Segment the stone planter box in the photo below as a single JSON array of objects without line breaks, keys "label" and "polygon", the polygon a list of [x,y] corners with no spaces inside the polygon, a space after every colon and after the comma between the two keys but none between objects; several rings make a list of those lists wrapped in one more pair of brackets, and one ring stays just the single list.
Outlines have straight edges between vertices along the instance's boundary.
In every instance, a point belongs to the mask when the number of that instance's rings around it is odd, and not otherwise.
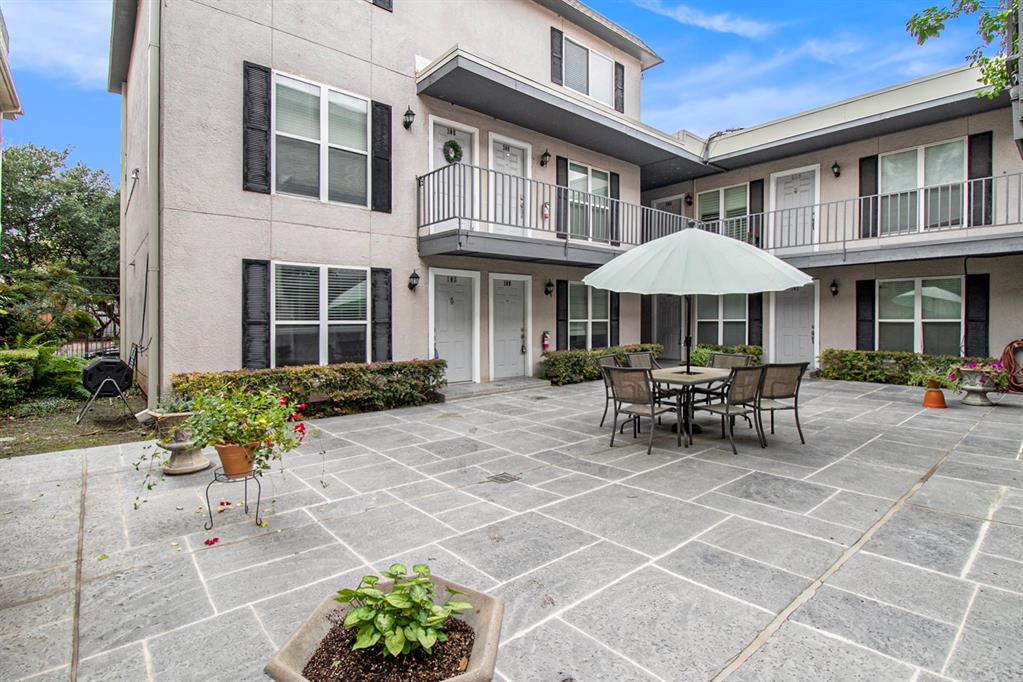
[{"label": "stone planter box", "polygon": [[961,376],[960,385],[961,390],[967,394],[961,399],[962,404],[974,406],[992,406],[993,404],[987,396],[987,392],[992,389],[980,383],[983,372],[978,369],[968,369],[960,368],[959,372]]},{"label": "stone planter box", "polygon": [[[450,678],[448,682],[490,682],[493,676],[501,630],[504,606],[500,599],[444,579],[432,574],[431,579],[437,589],[438,594],[446,594],[445,586],[464,592],[458,599],[470,602],[475,608],[458,616],[475,630],[475,638],[467,669],[462,673]],[[335,601],[335,592],[325,598],[267,664],[264,671],[269,677],[278,682],[306,682],[302,671],[332,626],[327,617],[331,612],[340,609],[346,612],[349,607]],[[381,581],[376,587],[386,593],[391,586],[391,581]]]}]

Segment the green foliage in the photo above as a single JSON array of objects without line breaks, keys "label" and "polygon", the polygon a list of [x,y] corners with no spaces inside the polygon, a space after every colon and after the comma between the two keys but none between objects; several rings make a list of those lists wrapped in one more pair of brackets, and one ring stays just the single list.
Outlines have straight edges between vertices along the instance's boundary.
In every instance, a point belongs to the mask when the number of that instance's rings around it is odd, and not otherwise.
[{"label": "green foliage", "polygon": [[917,367],[909,371],[906,378],[906,384],[916,386],[925,386],[930,382],[936,382],[939,386],[948,385],[948,377],[945,372],[939,370],[925,363],[920,363]]},{"label": "green foliage", "polygon": [[10,344],[19,336],[26,337],[38,336],[40,341],[59,343],[73,337],[79,337],[91,334],[96,329],[96,322],[86,309],[90,296],[88,291],[80,285],[76,274],[64,265],[54,264],[41,264],[29,269],[12,271],[6,274],[6,280],[0,282],[0,341]]},{"label": "green foliage", "polygon": [[[435,604],[435,587],[430,579],[430,569],[425,563],[412,566],[412,573],[408,574],[405,565],[396,563],[381,575],[394,582],[391,591],[386,593],[378,588],[379,578],[372,576],[364,576],[355,590],[345,589],[339,590],[335,601],[351,605],[342,624],[347,629],[356,629],[357,635],[353,650],[377,646],[382,656],[407,655],[420,649],[431,655],[435,643],[448,639],[442,628],[451,616],[473,608],[469,602],[449,600],[442,604]],[[451,588],[446,589],[453,596],[462,593]]]},{"label": "green foliage", "polygon": [[707,366],[711,353],[746,354],[752,356],[752,364],[756,365],[761,363],[762,354],[763,350],[761,346],[743,344],[732,346],[722,346],[706,344],[701,344],[694,347],[689,358],[692,365]]},{"label": "green foliage", "polygon": [[412,360],[407,361],[360,364],[313,365],[281,368],[173,375],[171,380],[173,391],[186,398],[204,391],[218,391],[229,387],[256,390],[270,389],[284,394],[296,402],[309,403],[309,416],[325,416],[373,411],[437,402],[439,389],[443,387],[446,362],[442,360]]},{"label": "green foliage", "polygon": [[929,356],[906,352],[882,351],[867,351],[836,349],[824,349],[820,356],[820,378],[827,379],[905,385],[909,385],[924,372],[937,372],[943,375],[951,364],[958,364],[962,362],[987,362],[991,359],[975,358],[961,358],[957,356]]},{"label": "green foliage", "polygon": [[[1012,29],[1017,20],[1019,0],[953,0],[943,7],[933,6],[911,17],[906,24],[906,29],[921,45],[931,38],[938,38],[946,28],[946,22],[964,16],[979,13],[977,33],[982,42],[965,57],[971,66],[979,66],[981,73],[981,83],[986,87],[977,94],[993,99],[1011,86],[1011,72],[1014,65],[1008,57],[1016,54],[1018,49],[1018,37]],[[993,43],[995,50],[990,54]]]},{"label": "green foliage", "polygon": [[43,341],[41,335],[26,337],[19,334],[8,348],[0,349],[0,406],[7,406],[28,398],[70,398],[83,397],[87,395],[80,383],[84,361],[78,358],[54,356],[57,345]]},{"label": "green foliage", "polygon": [[655,357],[659,357],[664,348],[658,344],[635,344],[601,349],[550,351],[544,353],[541,363],[545,378],[549,379],[552,385],[557,386],[601,379],[597,358],[604,355],[612,354],[616,355],[620,364],[626,364],[626,353],[651,351]]},{"label": "green foliage", "polygon": [[[72,410],[81,405],[77,401],[66,398],[41,398],[43,399],[32,400],[12,405],[10,409],[6,411],[8,416],[16,418],[24,418],[50,415]],[[2,383],[2,376],[0,376],[0,383]]]},{"label": "green foliage", "polygon": [[241,387],[230,387],[218,392],[205,390],[192,397],[192,413],[185,421],[183,429],[189,433],[197,446],[230,444],[246,446],[257,445],[253,456],[257,472],[261,473],[269,468],[271,460],[298,446],[303,438],[305,428],[300,411],[306,407],[303,403],[293,403],[276,391],[265,389],[257,392]]},{"label": "green foliage", "polygon": [[1008,387],[1009,379],[1009,374],[1002,363],[997,360],[990,362],[981,362],[969,360],[957,362],[948,368],[947,379],[948,386],[956,391],[962,391],[963,384],[968,382],[972,383],[975,377],[976,383],[990,391],[1001,391]]},{"label": "green foliage", "polygon": [[0,353],[0,406],[12,405],[24,399],[29,393],[35,368],[39,354],[36,349],[2,349]]}]

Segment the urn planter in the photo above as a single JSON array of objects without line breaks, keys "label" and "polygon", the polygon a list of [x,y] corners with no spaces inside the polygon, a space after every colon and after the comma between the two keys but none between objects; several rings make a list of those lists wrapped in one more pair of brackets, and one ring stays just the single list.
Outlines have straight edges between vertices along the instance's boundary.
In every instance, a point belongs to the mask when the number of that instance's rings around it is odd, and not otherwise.
[{"label": "urn planter", "polygon": [[200,448],[193,442],[189,433],[182,428],[184,421],[193,413],[189,412],[165,412],[147,411],[153,421],[158,435],[160,439],[157,445],[170,453],[169,457],[162,467],[162,472],[167,475],[182,475],[205,470],[211,466],[210,460],[203,455]]},{"label": "urn planter", "polygon": [[[475,637],[468,664],[464,671],[450,678],[445,682],[490,682],[493,677],[503,616],[504,604],[500,599],[455,583],[433,574],[430,578],[439,593],[444,593],[447,586],[464,593],[458,598],[473,604],[473,609],[457,616],[473,628]],[[337,603],[335,599],[336,593],[331,593],[324,598],[304,622],[277,652],[263,670],[270,678],[279,682],[304,682],[308,679],[302,674],[304,668],[334,624],[328,617],[334,611],[346,612],[350,606]],[[381,581],[376,587],[386,593],[392,587],[392,581]]]},{"label": "urn planter", "polygon": [[960,368],[959,371],[961,376],[960,383],[960,388],[966,395],[961,399],[962,404],[974,406],[992,406],[993,404],[987,395],[988,391],[992,389],[981,382],[984,378],[984,372],[979,369]]}]

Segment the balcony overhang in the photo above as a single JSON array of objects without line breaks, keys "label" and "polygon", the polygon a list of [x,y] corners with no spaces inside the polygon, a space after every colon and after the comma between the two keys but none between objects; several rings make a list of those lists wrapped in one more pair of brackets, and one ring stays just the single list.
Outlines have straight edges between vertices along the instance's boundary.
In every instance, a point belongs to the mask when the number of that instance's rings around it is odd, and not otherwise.
[{"label": "balcony overhang", "polygon": [[419,240],[419,257],[442,256],[458,256],[518,261],[549,264],[599,267],[621,253],[622,249],[592,244],[584,241],[531,238],[477,231],[453,229],[436,234],[420,235]]},{"label": "balcony overhang", "polygon": [[[417,92],[521,126],[584,148],[635,164],[643,169],[643,185],[655,186],[679,174],[702,175],[708,172],[701,158],[683,147],[679,141],[636,122],[522,77],[456,47],[427,66],[417,77]],[[654,173],[648,179],[648,169]]]},{"label": "balcony overhang", "polygon": [[964,238],[960,235],[941,240],[922,242],[908,242],[896,244],[886,244],[864,248],[852,247],[845,251],[835,249],[789,255],[775,254],[784,261],[800,269],[806,269],[850,265],[952,258],[1005,256],[1023,253],[1023,234],[993,234],[980,237]]}]

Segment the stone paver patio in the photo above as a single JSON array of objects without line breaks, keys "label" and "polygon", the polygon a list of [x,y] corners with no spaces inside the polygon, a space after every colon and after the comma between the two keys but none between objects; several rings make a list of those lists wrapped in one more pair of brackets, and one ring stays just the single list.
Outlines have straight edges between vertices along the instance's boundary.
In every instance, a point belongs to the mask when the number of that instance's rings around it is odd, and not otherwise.
[{"label": "stone paver patio", "polygon": [[[0,679],[68,680],[74,644],[78,645],[78,680],[259,680],[266,661],[322,597],[393,561],[428,562],[438,574],[499,595],[507,601],[498,679],[515,681],[736,680],[1023,680],[1023,483],[1023,399],[1012,395],[993,408],[920,409],[920,389],[836,382],[807,382],[802,399],[807,446],[800,445],[789,415],[782,416],[768,449],[762,451],[745,425],[736,428],[740,456],[733,456],[711,421],[692,449],[675,449],[673,435],[660,430],[652,456],[645,455],[645,439],[621,438],[612,450],[599,423],[603,389],[594,384],[473,397],[443,405],[320,420],[321,434],[290,459],[287,475],[273,474],[264,483],[266,529],[242,514],[240,485],[215,486],[210,496],[235,502],[206,533],[202,494],[209,472],[162,482],[138,512],[131,507],[141,478],[132,466],[141,444],[0,460]],[[502,472],[517,477],[512,483],[488,480]]]}]

